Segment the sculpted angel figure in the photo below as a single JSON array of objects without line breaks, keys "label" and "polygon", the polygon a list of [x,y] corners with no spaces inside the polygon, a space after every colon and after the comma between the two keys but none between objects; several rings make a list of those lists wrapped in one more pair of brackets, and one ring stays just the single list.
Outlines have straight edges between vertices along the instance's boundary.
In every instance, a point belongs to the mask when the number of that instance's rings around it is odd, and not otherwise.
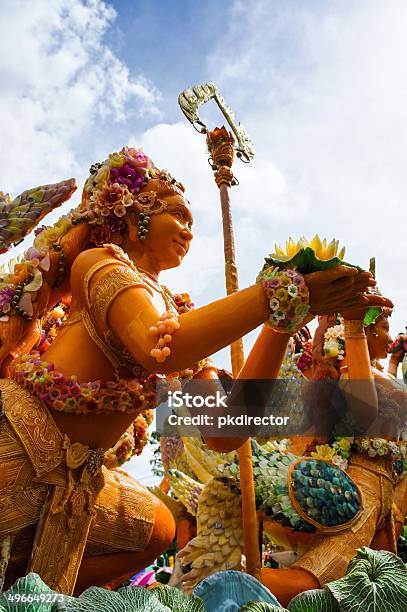
[{"label": "sculpted angel figure", "polygon": [[[91,167],[80,206],[51,227],[36,230],[35,242],[22,261],[0,279],[0,354],[3,378],[0,383],[2,410],[0,433],[0,538],[11,547],[6,584],[29,571],[36,571],[51,588],[68,594],[93,585],[116,585],[150,563],[168,547],[174,536],[174,520],[166,506],[125,472],[104,466],[105,456],[142,411],[155,408],[157,376],[178,375],[214,377],[218,370],[205,358],[269,320],[271,326],[264,329],[246,367],[259,362],[268,376],[277,376],[290,334],[313,316],[368,304],[386,305],[386,299],[364,294],[375,283],[370,275],[345,266],[303,276],[294,271],[293,278],[302,292],[277,315],[271,310],[264,277],[245,289],[195,310],[159,282],[161,271],[179,266],[191,247],[193,216],[182,185],[165,171],[160,171],[141,150],[126,147]],[[42,353],[37,352],[41,331],[51,308],[71,297],[69,315]],[[20,200],[4,202],[0,234],[2,250],[15,239]],[[31,191],[28,208],[45,206],[44,188]],[[268,356],[267,360],[258,360],[259,350]],[[38,214],[32,216],[32,226],[42,216]],[[20,236],[28,232],[25,224]]]}]

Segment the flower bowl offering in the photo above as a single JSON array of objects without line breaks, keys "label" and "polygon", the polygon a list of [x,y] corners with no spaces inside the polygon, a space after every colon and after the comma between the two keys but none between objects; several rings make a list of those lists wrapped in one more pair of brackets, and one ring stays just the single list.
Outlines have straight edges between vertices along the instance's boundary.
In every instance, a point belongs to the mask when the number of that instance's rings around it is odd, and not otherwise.
[{"label": "flower bowl offering", "polygon": [[345,265],[357,268],[361,272],[362,268],[346,262],[343,259],[345,252],[345,247],[342,247],[338,254],[339,245],[339,241],[334,239],[328,244],[326,239],[321,240],[317,234],[310,242],[305,237],[301,237],[296,243],[290,237],[286,244],[285,250],[275,244],[275,252],[265,258],[265,267],[274,266],[280,269],[295,269],[303,275],[318,271],[329,269],[339,265]]}]

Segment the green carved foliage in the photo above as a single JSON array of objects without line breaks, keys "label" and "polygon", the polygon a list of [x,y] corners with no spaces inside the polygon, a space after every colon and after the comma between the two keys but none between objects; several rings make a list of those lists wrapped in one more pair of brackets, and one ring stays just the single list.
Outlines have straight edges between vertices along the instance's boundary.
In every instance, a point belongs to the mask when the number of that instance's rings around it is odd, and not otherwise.
[{"label": "green carved foliage", "polygon": [[69,602],[66,608],[66,612],[105,612],[109,611],[120,612],[168,612],[172,611],[187,612],[205,612],[203,601],[198,597],[191,595],[186,595],[177,589],[169,586],[163,586],[150,590],[140,587],[125,587],[113,592],[97,587],[92,587],[86,590],[79,598]]},{"label": "green carved foliage", "polygon": [[281,607],[281,606],[263,602],[249,602],[240,608],[239,612],[288,612],[286,609]]},{"label": "green carved foliage", "polygon": [[28,575],[17,580],[13,586],[3,593],[0,593],[0,612],[52,612],[63,609],[64,602],[72,598],[56,593],[43,582],[39,575],[30,572]]},{"label": "green carved foliage", "polygon": [[298,595],[291,600],[288,607],[289,612],[339,612],[341,610],[336,601],[328,591],[320,589],[316,589],[303,592]]},{"label": "green carved foliage", "polygon": [[367,612],[403,612],[407,610],[407,570],[402,560],[394,554],[387,551],[375,551],[365,547],[358,550],[356,556],[350,561],[346,575],[342,578],[328,584],[327,588],[336,600],[340,606],[340,610],[344,612],[359,612],[363,609]]}]

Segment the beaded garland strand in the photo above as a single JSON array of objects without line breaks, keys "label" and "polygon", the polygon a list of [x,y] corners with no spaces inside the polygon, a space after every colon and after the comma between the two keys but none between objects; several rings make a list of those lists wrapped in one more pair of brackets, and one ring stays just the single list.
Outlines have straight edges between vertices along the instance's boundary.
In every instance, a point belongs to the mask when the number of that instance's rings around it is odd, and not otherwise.
[{"label": "beaded garland strand", "polygon": [[168,345],[172,342],[172,335],[175,330],[179,329],[180,325],[178,321],[179,313],[173,296],[167,287],[159,284],[157,278],[150,273],[136,266],[120,247],[116,245],[104,244],[103,247],[117,259],[121,260],[128,265],[136,272],[143,275],[146,284],[161,295],[166,305],[166,310],[156,324],[150,327],[149,331],[151,336],[156,339],[156,346],[150,351],[150,355],[159,363],[163,363],[171,353],[171,349]]}]

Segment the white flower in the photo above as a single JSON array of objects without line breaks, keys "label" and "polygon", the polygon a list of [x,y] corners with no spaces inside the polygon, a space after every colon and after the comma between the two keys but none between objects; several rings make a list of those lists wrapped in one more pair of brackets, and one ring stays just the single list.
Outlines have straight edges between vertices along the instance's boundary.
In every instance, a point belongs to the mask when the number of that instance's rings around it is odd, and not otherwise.
[{"label": "white flower", "polygon": [[334,455],[334,457],[332,459],[332,463],[343,470],[346,470],[348,466],[348,462],[339,455]]},{"label": "white flower", "polygon": [[271,300],[270,298],[269,305],[271,310],[275,311],[279,308],[280,304],[278,299],[274,298],[272,298]]},{"label": "white flower", "polygon": [[375,438],[372,442],[372,444],[373,448],[378,449],[382,447],[387,445],[387,441],[383,439],[377,438]]},{"label": "white flower", "polygon": [[400,453],[400,450],[397,444],[391,441],[389,443],[389,448],[392,454],[397,455],[401,454]]}]

